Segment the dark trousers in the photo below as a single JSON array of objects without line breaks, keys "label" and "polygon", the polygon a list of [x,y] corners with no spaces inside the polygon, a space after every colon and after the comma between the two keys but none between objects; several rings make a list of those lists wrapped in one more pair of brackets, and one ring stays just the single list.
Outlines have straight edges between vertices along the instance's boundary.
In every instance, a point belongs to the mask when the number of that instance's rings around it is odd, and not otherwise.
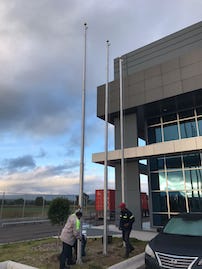
[{"label": "dark trousers", "polygon": [[72,246],[69,245],[64,242],[63,243],[62,252],[60,256],[60,269],[64,269],[65,267],[66,260],[67,260],[67,264],[71,264],[72,262]]},{"label": "dark trousers", "polygon": [[126,247],[126,256],[128,256],[131,251],[132,250],[134,249],[132,245],[130,243],[130,236],[131,230],[122,230],[122,238],[125,243]]}]

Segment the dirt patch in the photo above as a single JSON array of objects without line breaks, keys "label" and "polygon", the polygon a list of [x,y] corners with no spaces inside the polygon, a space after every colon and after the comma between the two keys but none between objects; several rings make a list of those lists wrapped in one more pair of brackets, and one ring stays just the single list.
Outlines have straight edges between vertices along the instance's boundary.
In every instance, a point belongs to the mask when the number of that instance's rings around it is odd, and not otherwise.
[{"label": "dirt patch", "polygon": [[[77,269],[81,268],[86,269],[88,268],[95,269],[107,268],[112,265],[120,262],[126,259],[124,257],[125,250],[123,246],[121,238],[112,238],[112,242],[107,246],[107,255],[103,255],[103,247],[102,240],[99,238],[95,239],[88,239],[86,247],[86,256],[82,258],[82,265],[75,264],[71,268]],[[54,253],[56,246],[56,242],[51,243],[38,245],[37,249],[40,253],[44,253],[38,257],[37,264],[39,260],[41,262],[38,265],[39,268],[44,268],[54,269],[59,268],[59,256],[61,249],[61,243],[57,244],[58,252]],[[143,252],[145,247],[146,243],[135,239],[130,239],[135,249],[129,256],[132,257],[139,254]],[[36,247],[32,249],[35,251]]]},{"label": "dirt patch", "polygon": [[[1,254],[12,252],[12,260],[18,262],[26,264],[42,269],[59,269],[59,255],[61,251],[62,245],[60,241],[55,239],[46,239],[48,240],[43,240],[26,243],[8,245],[1,246],[0,249]],[[78,264],[71,266],[71,269],[98,269],[107,268],[112,265],[120,262],[124,260],[123,256],[125,252],[121,239],[113,237],[112,242],[108,244],[107,251],[107,255],[103,255],[103,246],[101,238],[93,239],[88,239],[86,247],[86,256],[82,258],[82,264],[78,266]],[[134,256],[143,252],[146,244],[146,242],[140,241],[135,239],[131,239],[131,242],[136,249],[130,254],[130,257]],[[3,256],[5,261],[6,259],[6,254]],[[12,249],[8,250],[10,246]],[[4,261],[1,259],[0,257],[0,261]]]}]

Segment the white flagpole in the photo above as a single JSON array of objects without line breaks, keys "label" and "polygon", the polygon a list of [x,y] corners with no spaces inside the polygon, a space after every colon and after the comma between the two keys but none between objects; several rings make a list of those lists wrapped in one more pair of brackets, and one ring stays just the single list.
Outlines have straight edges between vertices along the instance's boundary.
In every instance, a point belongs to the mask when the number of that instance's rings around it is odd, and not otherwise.
[{"label": "white flagpole", "polygon": [[123,84],[122,69],[122,65],[123,59],[119,58],[119,66],[120,84],[120,130],[121,148],[121,174],[122,192],[122,202],[125,202],[125,184],[124,177],[125,179],[124,170],[124,141],[123,124]]},{"label": "white flagpole", "polygon": [[107,210],[108,190],[108,93],[109,73],[109,48],[110,44],[108,40],[107,41],[106,49],[107,51],[107,55],[106,74],[106,78],[105,97],[105,151],[104,170],[104,225],[103,244],[103,254],[106,255],[107,255],[107,241],[108,237],[107,216]]},{"label": "white flagpole", "polygon": [[[87,23],[84,23],[84,52],[83,71],[83,76],[82,95],[82,115],[81,134],[81,142],[80,169],[80,185],[79,200],[79,204],[82,210],[83,208],[83,195],[84,175],[84,156],[85,136],[85,105],[86,85],[86,49],[87,29]],[[77,242],[77,264],[81,264],[82,263],[81,244],[81,243],[78,239]],[[82,236],[82,223],[81,221],[80,233]]]}]

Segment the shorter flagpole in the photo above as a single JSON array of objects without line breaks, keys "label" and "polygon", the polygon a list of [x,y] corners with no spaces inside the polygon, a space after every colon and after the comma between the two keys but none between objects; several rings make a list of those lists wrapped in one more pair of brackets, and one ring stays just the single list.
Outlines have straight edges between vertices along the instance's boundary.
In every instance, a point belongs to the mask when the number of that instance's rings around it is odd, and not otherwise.
[{"label": "shorter flagpole", "polygon": [[121,175],[122,193],[122,202],[125,202],[125,178],[124,161],[124,140],[123,123],[123,82],[122,71],[122,67],[123,59],[121,58],[119,58],[119,66],[120,84],[120,130],[121,148]]}]

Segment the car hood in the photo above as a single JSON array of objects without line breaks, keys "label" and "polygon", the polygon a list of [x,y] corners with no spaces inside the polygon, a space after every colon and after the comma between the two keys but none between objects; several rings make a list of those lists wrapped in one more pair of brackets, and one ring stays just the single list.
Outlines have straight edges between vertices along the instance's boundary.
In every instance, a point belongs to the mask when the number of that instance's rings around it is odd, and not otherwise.
[{"label": "car hood", "polygon": [[149,244],[151,248],[155,251],[163,253],[171,254],[176,255],[197,256],[198,256],[202,257],[202,237],[190,236],[176,235],[170,234],[160,233],[152,240],[151,240]]}]

